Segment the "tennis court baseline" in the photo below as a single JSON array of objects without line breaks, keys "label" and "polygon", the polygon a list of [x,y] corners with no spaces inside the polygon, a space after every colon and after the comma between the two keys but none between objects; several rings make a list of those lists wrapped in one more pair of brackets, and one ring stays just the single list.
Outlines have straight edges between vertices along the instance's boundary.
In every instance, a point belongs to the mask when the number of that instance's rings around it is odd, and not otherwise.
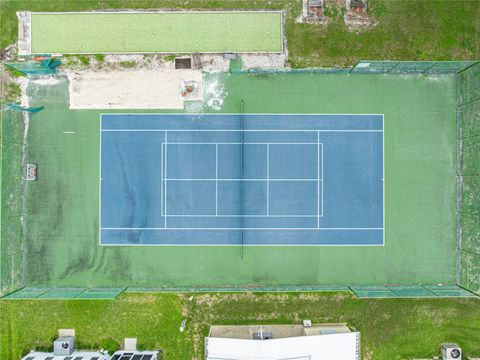
[{"label": "tennis court baseline", "polygon": [[383,115],[368,115],[212,114],[103,114],[101,120],[100,244],[105,245],[376,245],[384,245],[384,150]]}]

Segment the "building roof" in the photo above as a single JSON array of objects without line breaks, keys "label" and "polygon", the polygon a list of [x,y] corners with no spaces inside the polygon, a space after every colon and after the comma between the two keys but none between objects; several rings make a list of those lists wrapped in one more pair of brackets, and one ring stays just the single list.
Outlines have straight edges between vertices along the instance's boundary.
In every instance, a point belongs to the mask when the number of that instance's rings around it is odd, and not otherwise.
[{"label": "building roof", "polygon": [[35,351],[31,352],[22,358],[21,360],[120,360],[157,360],[158,351],[127,351],[124,350],[116,352],[111,356],[107,354],[103,354],[99,352],[91,351],[76,351],[71,354],[72,355],[64,356],[55,355],[51,352],[39,352]]},{"label": "building roof", "polygon": [[20,360],[109,360],[110,356],[107,354],[103,354],[99,352],[93,351],[74,351],[71,355],[65,356],[54,355],[52,352],[44,352],[32,351]]},{"label": "building roof", "polygon": [[111,358],[111,360],[157,360],[158,352],[159,351],[137,351],[119,350],[121,351],[116,351]]},{"label": "building roof", "polygon": [[255,339],[254,334],[271,334],[271,338],[275,339],[284,338],[303,336],[349,333],[352,332],[345,323],[325,323],[323,324],[315,324],[311,326],[295,325],[217,325],[211,326],[210,330],[209,337],[241,339]]},{"label": "building roof", "polygon": [[234,359],[237,360],[278,360],[282,359],[309,360],[360,360],[360,333],[356,332],[348,333],[324,335],[303,336],[265,340],[255,340],[209,337],[205,338],[205,344],[206,360]]}]

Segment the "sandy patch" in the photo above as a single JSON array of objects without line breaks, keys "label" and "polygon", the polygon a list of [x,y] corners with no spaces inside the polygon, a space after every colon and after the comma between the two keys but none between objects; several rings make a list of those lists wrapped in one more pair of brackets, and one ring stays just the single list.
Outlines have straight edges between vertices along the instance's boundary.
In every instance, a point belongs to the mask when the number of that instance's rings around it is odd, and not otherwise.
[{"label": "sandy patch", "polygon": [[[184,100],[199,100],[203,99],[202,78],[201,70],[162,70],[132,69],[128,70],[100,71],[96,72],[86,71],[66,72],[69,81],[70,109],[184,109]],[[195,82],[197,90],[185,98],[180,93],[181,84],[186,81]]]}]

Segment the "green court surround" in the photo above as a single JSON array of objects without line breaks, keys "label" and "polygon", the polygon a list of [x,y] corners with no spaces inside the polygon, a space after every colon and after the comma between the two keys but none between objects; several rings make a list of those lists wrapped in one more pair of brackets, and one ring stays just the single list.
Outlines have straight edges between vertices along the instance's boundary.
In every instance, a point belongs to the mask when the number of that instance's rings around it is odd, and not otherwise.
[{"label": "green court surround", "polygon": [[[221,112],[238,112],[241,99],[245,101],[245,113],[381,113],[385,115],[385,149],[386,239],[384,247],[245,247],[242,261],[240,247],[98,247],[99,111],[69,110],[66,78],[52,86],[37,85],[33,82],[29,88],[32,106],[43,104],[46,110],[32,116],[29,133],[27,160],[39,165],[39,180],[28,184],[23,283],[29,286],[52,285],[62,287],[168,287],[289,286],[416,284],[454,284],[456,280],[455,181],[455,75],[420,76],[416,75],[308,74],[249,75],[205,74],[204,81],[208,84],[217,83],[226,93]],[[198,112],[198,104],[187,104],[187,110]]]}]

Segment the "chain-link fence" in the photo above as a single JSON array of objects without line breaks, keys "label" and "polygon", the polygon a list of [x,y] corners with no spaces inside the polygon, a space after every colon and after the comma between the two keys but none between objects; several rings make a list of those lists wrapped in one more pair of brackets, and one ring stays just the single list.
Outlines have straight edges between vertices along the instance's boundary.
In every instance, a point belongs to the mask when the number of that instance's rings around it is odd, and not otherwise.
[{"label": "chain-link fence", "polygon": [[457,184],[458,188],[457,197],[457,228],[459,265],[458,272],[458,281],[460,285],[474,292],[480,293],[480,62],[469,67],[457,75]]}]

